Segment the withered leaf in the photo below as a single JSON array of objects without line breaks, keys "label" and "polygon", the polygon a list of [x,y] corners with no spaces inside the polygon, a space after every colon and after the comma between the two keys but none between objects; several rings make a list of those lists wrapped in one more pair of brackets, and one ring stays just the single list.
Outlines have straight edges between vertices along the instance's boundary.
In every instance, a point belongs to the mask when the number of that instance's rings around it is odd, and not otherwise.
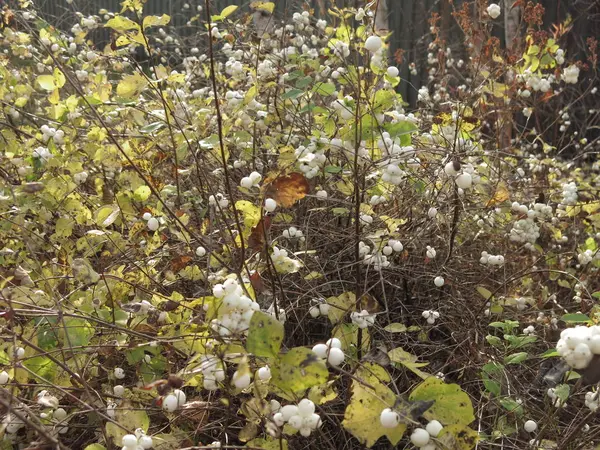
[{"label": "withered leaf", "polygon": [[287,175],[279,176],[266,186],[265,193],[265,198],[271,198],[275,200],[279,206],[287,208],[291,206],[306,196],[310,189],[309,183],[303,174],[295,172]]}]

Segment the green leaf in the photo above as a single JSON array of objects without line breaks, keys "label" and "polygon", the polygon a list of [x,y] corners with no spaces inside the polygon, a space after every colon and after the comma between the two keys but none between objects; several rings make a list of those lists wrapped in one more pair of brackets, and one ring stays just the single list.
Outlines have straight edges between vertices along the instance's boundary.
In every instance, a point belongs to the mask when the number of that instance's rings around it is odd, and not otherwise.
[{"label": "green leaf", "polygon": [[526,352],[518,352],[520,353],[516,353],[506,356],[504,359],[504,363],[507,364],[519,364],[527,359],[528,355]]},{"label": "green leaf", "polygon": [[501,398],[498,400],[502,407],[507,411],[511,413],[513,413],[519,416],[523,415],[524,411],[523,408],[520,403],[511,398],[505,397],[507,398]]},{"label": "green leaf", "polygon": [[151,193],[151,191],[149,187],[145,185],[142,185],[137,188],[134,192],[134,199],[141,202],[146,201],[149,197]]},{"label": "green leaf", "polygon": [[567,323],[591,323],[590,319],[587,315],[579,313],[575,313],[573,314],[566,314],[561,317],[561,320]]},{"label": "green leaf", "polygon": [[106,423],[106,433],[108,437],[112,438],[114,443],[120,443],[124,435],[130,433],[134,432],[136,428],[141,428],[147,432],[150,422],[149,418],[145,410],[139,408],[135,408],[130,401],[125,400],[119,407],[115,409],[115,421],[124,427],[127,431],[123,430],[122,428],[111,422]]},{"label": "green leaf", "polygon": [[289,90],[283,94],[281,98],[285,100],[286,99],[295,99],[301,96],[305,93],[305,91],[300,89],[291,89]]},{"label": "green leaf", "polygon": [[392,333],[403,333],[407,331],[407,326],[401,323],[392,323],[387,325],[384,329],[384,331]]},{"label": "green leaf", "polygon": [[336,297],[330,297],[326,299],[327,303],[331,306],[328,313],[328,317],[333,325],[335,324],[341,321],[341,320],[347,313],[350,309],[354,309],[356,302],[356,295],[352,292],[345,292]]},{"label": "green leaf", "polygon": [[303,347],[297,347],[292,349],[278,360],[274,362],[271,368],[272,372],[272,377],[271,381],[273,385],[281,389],[284,393],[301,394],[308,388],[325,383],[328,379],[329,373],[324,362],[317,357],[311,350]]},{"label": "green leaf", "polygon": [[[45,356],[35,356],[35,357],[26,359],[22,364],[35,374],[52,382],[54,379],[58,369],[58,366],[51,360]],[[36,381],[40,380],[33,377]]]},{"label": "green leaf", "polygon": [[405,351],[400,347],[398,347],[388,352],[388,356],[392,362],[399,364],[405,367],[421,378],[426,379],[431,376],[431,375],[418,369],[419,367],[423,367],[428,365],[430,363],[422,363],[416,362],[418,358],[410,353]]},{"label": "green leaf", "polygon": [[481,286],[478,286],[476,289],[477,291],[484,299],[489,300],[492,296],[492,292],[485,288]]},{"label": "green leaf", "polygon": [[[356,371],[356,378],[352,380],[351,397],[350,402],[345,411],[342,425],[350,433],[359,440],[361,444],[367,447],[372,447],[380,437],[386,436],[392,445],[396,445],[402,438],[407,428],[406,424],[402,423],[392,429],[382,427],[380,421],[380,414],[383,409],[394,407],[398,401],[395,394],[385,383],[390,382],[390,376],[384,368],[376,364],[366,363]],[[398,413],[404,412],[406,417],[409,407],[404,408],[395,408]]]},{"label": "green leaf", "polygon": [[435,419],[440,421],[445,424],[457,424],[466,425],[470,423],[475,419],[472,404],[468,395],[456,384],[447,384],[435,377],[429,377],[414,389],[410,395],[409,399],[414,401],[419,400],[426,401],[431,400],[435,402],[431,408],[424,414],[427,419],[431,420]]},{"label": "green leaf", "polygon": [[221,18],[223,18],[223,19],[227,17],[233,13],[238,9],[238,6],[236,5],[229,5],[222,10],[220,14]]},{"label": "green leaf", "polygon": [[557,351],[556,348],[553,348],[549,349],[539,356],[542,358],[545,358],[556,357],[560,356]]},{"label": "green leaf", "polygon": [[266,357],[273,357],[277,355],[280,349],[284,336],[284,325],[271,315],[261,311],[257,311],[253,313],[250,321],[248,335],[246,343],[246,349],[255,356]]},{"label": "green leaf", "polygon": [[336,86],[332,83],[318,83],[313,87],[312,91],[317,94],[321,95],[326,96],[332,95],[336,90]]},{"label": "green leaf", "polygon": [[90,342],[95,330],[85,319],[70,317],[64,319],[64,334],[65,338],[62,344],[66,347],[71,347],[86,346]]},{"label": "green leaf", "polygon": [[154,122],[152,123],[147,125],[143,127],[138,130],[142,133],[153,133],[165,127],[165,123],[163,122]]},{"label": "green leaf", "polygon": [[100,208],[96,213],[96,217],[95,222],[97,226],[103,227],[107,227],[114,223],[119,215],[120,211],[119,207],[116,205],[108,205]]}]

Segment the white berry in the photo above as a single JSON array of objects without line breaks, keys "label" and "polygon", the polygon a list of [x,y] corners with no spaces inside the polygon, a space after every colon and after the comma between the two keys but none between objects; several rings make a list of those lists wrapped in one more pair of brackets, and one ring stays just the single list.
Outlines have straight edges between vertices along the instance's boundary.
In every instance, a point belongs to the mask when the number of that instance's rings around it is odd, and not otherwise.
[{"label": "white berry", "polygon": [[121,445],[127,448],[133,448],[135,449],[138,443],[138,440],[136,436],[132,434],[127,434],[123,436],[122,440]]},{"label": "white berry", "polygon": [[338,366],[344,361],[345,357],[345,355],[343,351],[339,348],[333,347],[334,348],[330,348],[329,353],[327,360],[330,365],[334,366]]},{"label": "white berry", "polygon": [[156,231],[159,227],[159,221],[154,217],[153,217],[149,219],[147,223],[147,226],[150,231]]},{"label": "white berry", "polygon": [[434,283],[436,287],[441,287],[444,285],[445,281],[443,277],[439,276],[438,276],[434,279]]},{"label": "white berry", "polygon": [[365,42],[365,48],[369,51],[373,53],[377,52],[382,46],[382,41],[380,37],[378,36],[370,36]]},{"label": "white berry", "polygon": [[397,413],[389,408],[386,408],[381,412],[380,419],[381,426],[385,428],[395,428],[399,423],[399,417]]},{"label": "white berry", "polygon": [[125,373],[124,369],[118,367],[114,369],[114,375],[116,379],[121,379],[125,378]]},{"label": "white berry", "polygon": [[271,198],[269,198],[265,200],[265,203],[264,208],[267,212],[271,212],[275,210],[277,206],[277,204],[275,200]]},{"label": "white berry", "polygon": [[271,371],[269,367],[267,366],[263,367],[262,367],[257,371],[257,375],[259,379],[265,381],[271,378]]},{"label": "white berry", "polygon": [[443,426],[440,422],[436,420],[433,420],[428,423],[426,427],[426,431],[433,437],[437,437],[441,431],[443,427]]},{"label": "white berry", "polygon": [[538,426],[536,422],[532,420],[529,420],[525,422],[524,427],[525,431],[529,432],[530,433],[534,432],[537,428],[537,426]]},{"label": "white berry", "polygon": [[421,428],[416,428],[413,432],[410,437],[411,442],[416,446],[418,447],[422,447],[428,444],[430,439],[430,435],[425,429]]}]

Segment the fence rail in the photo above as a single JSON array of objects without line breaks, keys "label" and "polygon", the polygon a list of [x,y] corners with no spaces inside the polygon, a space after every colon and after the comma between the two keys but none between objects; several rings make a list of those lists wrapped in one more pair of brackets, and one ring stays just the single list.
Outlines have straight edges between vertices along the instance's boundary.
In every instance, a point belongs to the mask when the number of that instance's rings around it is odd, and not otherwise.
[{"label": "fence rail", "polygon": [[[400,48],[404,54],[403,61],[399,66],[402,80],[398,90],[411,105],[416,101],[416,90],[426,81],[425,64],[428,43],[429,19],[433,13],[439,14],[443,35],[451,48],[461,50],[463,43],[463,36],[452,16],[452,12],[460,8],[465,0],[387,0],[389,15],[389,27],[392,32],[391,43],[392,55]],[[571,15],[573,19],[573,32],[567,45],[567,54],[583,53],[586,37],[600,37],[600,0],[561,1],[557,0],[538,0],[545,8],[544,22],[546,27],[550,27],[553,23],[561,22]],[[44,16],[55,26],[64,28],[72,26],[76,18],[75,11],[79,11],[85,15],[98,14],[99,10],[119,11],[121,0],[74,0],[70,5],[64,0],[40,0],[36,3]],[[185,27],[189,19],[195,13],[197,6],[205,3],[201,0],[146,0],[145,14],[169,14],[172,18],[171,26],[181,35],[192,32],[193,28]],[[290,17],[293,12],[308,6],[312,8],[316,17],[323,15],[332,2],[339,7],[364,3],[359,0],[350,1],[344,0],[273,0],[276,4],[276,17],[281,18]],[[246,9],[252,1],[246,0],[212,0],[211,4],[214,11],[220,11],[226,6],[234,4]],[[499,19],[494,26],[494,33],[503,43],[504,39],[503,22]],[[415,76],[411,74],[408,66],[409,62],[414,62],[419,70]],[[513,4],[515,0],[496,0],[504,3],[502,10],[506,11],[506,4]]]}]

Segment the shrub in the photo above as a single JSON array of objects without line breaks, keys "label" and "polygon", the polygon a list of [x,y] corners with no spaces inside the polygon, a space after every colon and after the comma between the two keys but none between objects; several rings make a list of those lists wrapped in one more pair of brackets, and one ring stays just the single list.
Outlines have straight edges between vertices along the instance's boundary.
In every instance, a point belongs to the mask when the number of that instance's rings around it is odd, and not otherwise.
[{"label": "shrub", "polygon": [[[471,43],[468,59],[455,62],[432,26],[430,85],[419,88],[419,108],[411,113],[395,90],[401,78],[387,56],[387,36],[375,35],[371,9],[330,9],[328,20],[314,20],[308,11],[294,13],[290,22],[256,26],[233,5],[217,14],[207,3],[193,19],[205,25],[206,52],[193,51],[174,69],[155,48],[168,40],[169,16],[143,16],[143,1],[126,0],[120,13],[85,18],[67,34],[41,21],[33,9],[5,10],[0,71],[2,109],[1,317],[4,341],[0,350],[5,445],[36,442],[74,448],[181,448],[199,445],[262,448],[358,448],[410,444],[422,448],[533,448],[582,446],[595,440],[600,429],[584,411],[598,409],[599,319],[599,164],[588,155],[597,152],[598,140],[567,132],[576,101],[556,113],[546,107],[581,84],[587,95],[597,95],[595,72],[582,62],[570,61],[560,47],[564,34],[550,35],[537,28],[539,8],[526,5],[529,29],[520,50],[505,51],[490,37],[488,25],[502,12],[497,5],[481,9],[479,36],[466,9],[455,14]],[[100,26],[113,30],[113,43],[101,52],[88,47],[87,32]],[[262,19],[272,17],[273,3],[252,4]],[[141,46],[150,57],[141,67],[130,55]],[[548,120],[560,124],[560,135],[537,125]],[[560,159],[563,148],[577,148],[575,159]],[[453,85],[449,72],[460,70],[462,83]]]}]

